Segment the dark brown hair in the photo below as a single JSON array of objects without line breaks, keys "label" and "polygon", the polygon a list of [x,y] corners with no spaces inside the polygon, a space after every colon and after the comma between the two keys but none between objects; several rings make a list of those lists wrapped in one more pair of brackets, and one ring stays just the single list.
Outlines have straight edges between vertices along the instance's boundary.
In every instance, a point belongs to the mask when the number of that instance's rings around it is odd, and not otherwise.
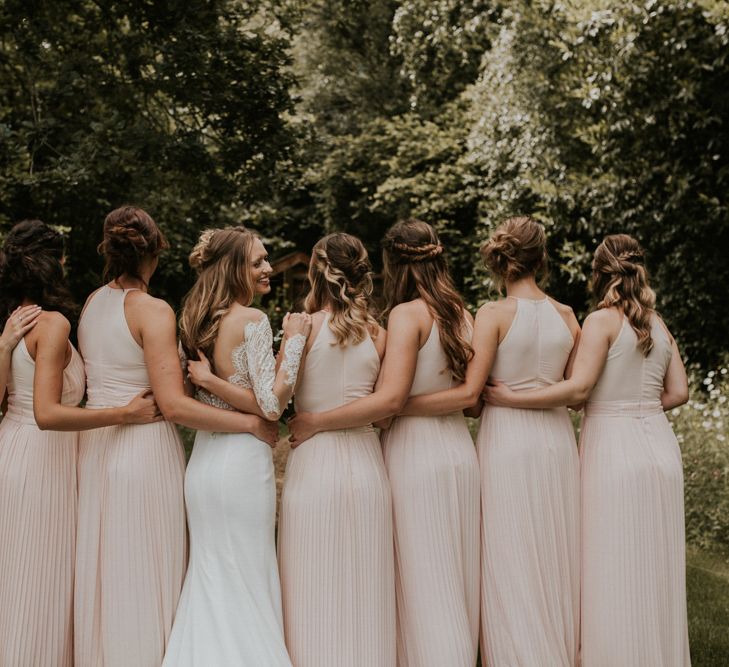
[{"label": "dark brown hair", "polygon": [[370,301],[373,288],[371,265],[365,248],[360,239],[347,233],[333,233],[322,238],[313,246],[308,275],[311,287],[304,304],[307,312],[312,313],[328,306],[332,311],[328,324],[339,345],[345,345],[349,342],[357,344],[364,340],[367,335],[377,336],[377,324],[370,312]]},{"label": "dark brown hair", "polygon": [[481,255],[485,265],[492,275],[500,291],[506,283],[533,275],[541,281],[546,277],[548,265],[545,230],[543,226],[528,216],[507,218],[491,235],[481,248]]},{"label": "dark brown hair", "polygon": [[234,300],[239,299],[248,306],[254,298],[254,287],[251,275],[251,249],[258,235],[242,226],[210,229],[203,232],[189,257],[189,264],[198,274],[196,282],[184,298],[180,320],[180,341],[188,358],[197,359],[198,348],[211,360],[222,317],[228,312]]},{"label": "dark brown hair", "polygon": [[98,245],[98,250],[105,258],[104,281],[114,280],[125,274],[141,280],[139,269],[141,261],[148,256],[155,257],[168,247],[168,242],[152,217],[142,209],[134,206],[126,205],[114,210],[108,214],[104,222],[102,242]]},{"label": "dark brown hair", "polygon": [[624,313],[638,337],[638,348],[647,357],[653,346],[651,331],[651,316],[654,311],[656,296],[649,284],[648,273],[644,265],[644,252],[638,241],[626,234],[607,235],[595,251],[592,267],[593,271],[591,287],[597,308],[617,307]]},{"label": "dark brown hair", "polygon": [[473,355],[473,350],[467,339],[464,329],[464,302],[454,285],[443,252],[443,248],[433,227],[421,220],[409,219],[395,224],[387,231],[383,240],[384,280],[384,291],[386,300],[385,317],[398,304],[420,298],[425,302],[437,325],[441,342],[448,361],[448,368],[458,381],[464,381],[467,366]]},{"label": "dark brown hair", "polygon": [[64,254],[64,240],[62,234],[39,220],[26,220],[16,224],[5,238],[2,261],[0,261],[0,328],[4,326],[11,312],[25,300],[39,305],[46,310],[59,311],[74,325],[78,310],[65,281],[62,262]]}]

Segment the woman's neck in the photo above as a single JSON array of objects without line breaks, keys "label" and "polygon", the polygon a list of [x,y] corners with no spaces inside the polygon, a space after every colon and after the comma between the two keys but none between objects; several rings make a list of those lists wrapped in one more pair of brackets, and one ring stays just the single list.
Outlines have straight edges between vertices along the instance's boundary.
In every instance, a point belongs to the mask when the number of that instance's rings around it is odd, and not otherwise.
[{"label": "woman's neck", "polygon": [[128,274],[124,274],[118,277],[109,284],[113,287],[116,287],[122,289],[138,289],[145,292],[148,292],[148,282],[152,275],[146,276],[142,273],[139,277],[131,276]]},{"label": "woman's neck", "polygon": [[508,297],[521,298],[535,300],[541,300],[546,298],[546,294],[541,290],[537,284],[534,276],[528,276],[514,281],[507,282],[505,285],[506,294]]}]

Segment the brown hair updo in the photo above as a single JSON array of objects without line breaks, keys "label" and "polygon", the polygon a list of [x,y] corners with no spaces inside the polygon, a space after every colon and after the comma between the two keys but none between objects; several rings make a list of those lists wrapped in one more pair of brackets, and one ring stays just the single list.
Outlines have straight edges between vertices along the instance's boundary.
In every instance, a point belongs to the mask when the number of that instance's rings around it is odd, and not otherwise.
[{"label": "brown hair updo", "polygon": [[383,242],[385,309],[386,316],[398,304],[420,298],[425,302],[437,325],[441,342],[448,361],[448,368],[457,380],[464,381],[467,364],[473,356],[473,350],[466,337],[464,330],[464,302],[454,285],[443,252],[443,247],[433,226],[414,218],[394,224],[386,233]]},{"label": "brown hair updo", "polygon": [[654,346],[651,334],[651,315],[654,310],[656,298],[655,292],[649,287],[648,274],[644,264],[644,252],[638,241],[626,234],[607,235],[595,251],[592,265],[593,273],[591,286],[597,308],[617,307],[624,313],[638,337],[638,348],[646,357]]},{"label": "brown hair updo", "polygon": [[236,299],[247,306],[253,301],[254,293],[250,259],[252,247],[258,235],[242,226],[204,230],[189,257],[189,264],[198,274],[196,282],[183,299],[180,321],[180,340],[184,351],[188,358],[197,359],[197,349],[201,350],[207,357],[211,358],[222,318]]},{"label": "brown hair updo", "polygon": [[507,218],[491,235],[481,248],[481,255],[485,265],[492,275],[500,291],[505,284],[532,275],[542,281],[546,276],[548,264],[545,230],[543,226],[532,218],[527,216]]},{"label": "brown hair updo", "polygon": [[168,242],[152,217],[141,208],[128,205],[117,208],[109,213],[104,221],[102,242],[98,245],[98,250],[105,258],[104,281],[115,280],[125,274],[140,280],[139,267],[142,260],[148,256],[155,257],[168,247]]},{"label": "brown hair updo", "polygon": [[331,315],[328,324],[336,339],[337,344],[345,345],[349,342],[357,344],[363,341],[369,334],[376,335],[377,324],[370,312],[370,300],[373,288],[371,265],[365,248],[359,238],[346,233],[333,233],[322,238],[313,246],[308,275],[311,287],[304,304],[307,312],[312,313],[327,307],[331,308]]},{"label": "brown hair updo", "polygon": [[66,286],[62,262],[64,254],[64,242],[62,234],[39,220],[26,220],[16,224],[10,231],[5,239],[0,267],[0,328],[3,327],[9,316],[15,308],[26,300],[36,304],[47,310],[58,311],[73,323],[78,312],[70,292]]}]

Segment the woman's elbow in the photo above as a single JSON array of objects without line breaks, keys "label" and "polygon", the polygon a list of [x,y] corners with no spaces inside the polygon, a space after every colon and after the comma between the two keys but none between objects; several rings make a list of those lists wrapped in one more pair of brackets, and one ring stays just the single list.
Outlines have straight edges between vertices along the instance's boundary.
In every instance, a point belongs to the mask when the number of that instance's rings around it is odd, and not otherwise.
[{"label": "woman's elbow", "polygon": [[43,408],[38,409],[34,407],[34,418],[38,429],[42,431],[49,430],[53,430],[55,425],[52,415],[49,411]]},{"label": "woman's elbow", "polygon": [[183,405],[181,405],[179,401],[171,400],[159,401],[158,399],[157,403],[159,410],[165,421],[173,423],[181,423],[184,418],[185,409]]},{"label": "woman's elbow", "polygon": [[584,385],[577,385],[574,389],[571,396],[569,398],[568,405],[580,405],[584,404],[587,400],[589,396],[591,391],[591,387]]},{"label": "woman's elbow", "polygon": [[400,414],[406,405],[408,398],[408,394],[396,395],[389,396],[385,402],[384,409],[386,410],[387,414],[385,418],[394,416]]}]

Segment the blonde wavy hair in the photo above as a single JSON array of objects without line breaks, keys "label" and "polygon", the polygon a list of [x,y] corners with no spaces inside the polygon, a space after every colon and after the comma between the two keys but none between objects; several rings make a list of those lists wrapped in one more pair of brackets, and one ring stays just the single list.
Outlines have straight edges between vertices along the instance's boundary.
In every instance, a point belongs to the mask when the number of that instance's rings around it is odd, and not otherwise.
[{"label": "blonde wavy hair", "polygon": [[483,262],[491,274],[500,292],[507,282],[511,282],[533,274],[541,284],[547,277],[548,263],[546,234],[543,226],[528,215],[508,218],[496,228],[489,238],[482,246],[480,251]]},{"label": "blonde wavy hair", "polygon": [[646,357],[653,348],[653,340],[651,334],[651,317],[655,308],[656,296],[649,284],[648,273],[644,265],[644,252],[638,241],[626,234],[607,235],[595,251],[592,267],[593,272],[591,286],[597,309],[616,307],[623,312],[638,337],[638,348]]},{"label": "blonde wavy hair", "polygon": [[386,233],[383,240],[385,316],[398,304],[420,298],[425,302],[438,327],[441,344],[448,360],[448,367],[454,378],[460,381],[464,381],[467,366],[474,353],[464,331],[464,313],[465,307],[462,297],[456,290],[443,254],[443,247],[433,227],[417,218],[395,223]]},{"label": "blonde wavy hair", "polygon": [[180,340],[184,351],[188,358],[197,359],[197,350],[201,350],[211,360],[221,320],[228,311],[232,303],[237,300],[247,305],[253,301],[254,287],[251,273],[250,254],[257,234],[241,226],[217,229],[208,229],[203,232],[189,257],[189,264],[197,273],[197,281],[183,299],[180,320]]},{"label": "blonde wavy hair", "polygon": [[336,340],[336,344],[343,346],[349,343],[358,344],[368,336],[376,337],[378,326],[370,311],[370,301],[373,289],[372,270],[366,249],[359,239],[347,233],[332,233],[320,239],[313,248],[308,275],[311,287],[304,303],[305,310],[310,313],[316,312],[327,307],[332,311],[328,324]]}]

